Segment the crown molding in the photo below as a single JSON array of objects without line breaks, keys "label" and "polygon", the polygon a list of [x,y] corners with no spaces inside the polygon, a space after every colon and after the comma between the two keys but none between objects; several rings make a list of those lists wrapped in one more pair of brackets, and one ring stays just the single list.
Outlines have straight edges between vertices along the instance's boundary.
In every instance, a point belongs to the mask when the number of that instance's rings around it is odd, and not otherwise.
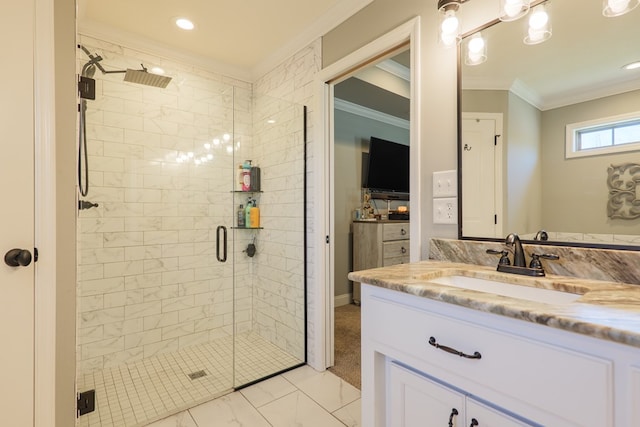
[{"label": "crown molding", "polygon": [[159,56],[165,59],[183,62],[203,69],[212,72],[220,74],[246,82],[252,83],[252,78],[250,70],[240,67],[233,66],[213,59],[171,48],[146,37],[90,20],[85,19],[78,22],[78,33],[82,35],[118,44],[148,54]]},{"label": "crown molding", "polygon": [[334,101],[334,108],[346,112],[394,126],[408,130],[410,127],[410,122],[406,120],[362,106],[341,99],[335,98]]},{"label": "crown molding", "polygon": [[278,49],[253,68],[251,74],[254,81],[262,77],[270,71],[295,54],[345,21],[359,11],[374,1],[374,0],[340,0],[331,9],[311,25],[307,29]]},{"label": "crown molding", "polygon": [[380,62],[375,65],[376,67],[405,81],[410,82],[410,78],[411,74],[409,68],[395,61],[388,59]]},{"label": "crown molding", "polygon": [[126,31],[85,18],[82,10],[78,11],[78,21],[77,26],[79,34],[122,45],[144,53],[160,56],[166,59],[185,62],[208,71],[220,74],[246,82],[252,83],[272,70],[289,58],[340,24],[372,2],[374,0],[341,0],[304,31],[279,48],[252,69],[230,65],[208,57],[189,53],[169,47],[144,36]]}]

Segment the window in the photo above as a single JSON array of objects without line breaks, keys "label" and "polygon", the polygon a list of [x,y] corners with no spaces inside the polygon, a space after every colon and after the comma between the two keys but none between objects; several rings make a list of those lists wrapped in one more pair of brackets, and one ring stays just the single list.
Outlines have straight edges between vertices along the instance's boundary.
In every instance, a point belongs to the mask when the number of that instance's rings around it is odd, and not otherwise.
[{"label": "window", "polygon": [[566,158],[571,158],[624,152],[629,151],[640,150],[640,112],[566,125]]}]

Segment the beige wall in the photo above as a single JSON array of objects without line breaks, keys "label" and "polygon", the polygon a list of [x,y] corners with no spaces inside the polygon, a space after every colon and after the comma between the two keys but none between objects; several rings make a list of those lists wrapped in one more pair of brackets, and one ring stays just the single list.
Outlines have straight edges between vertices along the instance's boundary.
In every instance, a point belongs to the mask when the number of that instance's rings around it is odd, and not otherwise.
[{"label": "beige wall", "polygon": [[56,414],[55,425],[60,427],[73,426],[75,422],[75,334],[75,301],[76,266],[75,227],[76,210],[75,175],[76,170],[75,159],[76,92],[75,69],[75,2],[71,0],[55,0],[54,5],[56,108],[55,116],[56,128],[56,232],[57,236],[56,295],[56,359],[55,400]]},{"label": "beige wall", "polygon": [[542,154],[544,168],[542,176],[544,192],[542,196],[544,225],[550,230],[566,232],[586,232],[604,234],[639,234],[638,220],[608,219],[606,207],[608,198],[607,177],[607,169],[610,165],[631,162],[640,163],[640,152],[634,152],[569,159],[565,159],[565,125],[599,118],[612,116],[640,110],[640,90],[624,94],[612,96],[542,112],[542,139],[543,143]]},{"label": "beige wall", "polygon": [[509,91],[508,98],[509,114],[506,122],[507,136],[506,144],[507,152],[506,163],[507,169],[506,180],[506,212],[508,220],[505,224],[504,233],[516,232],[521,234],[534,233],[542,228],[541,215],[541,115],[537,109]]}]

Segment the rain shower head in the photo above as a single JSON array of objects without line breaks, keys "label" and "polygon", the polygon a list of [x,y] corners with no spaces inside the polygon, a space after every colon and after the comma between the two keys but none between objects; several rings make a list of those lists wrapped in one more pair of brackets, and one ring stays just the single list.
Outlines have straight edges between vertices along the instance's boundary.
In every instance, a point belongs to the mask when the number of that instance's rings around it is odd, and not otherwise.
[{"label": "rain shower head", "polygon": [[156,87],[162,88],[166,88],[172,78],[165,76],[148,72],[147,68],[142,63],[140,70],[129,69],[123,70],[106,70],[99,62],[104,59],[99,55],[93,55],[83,45],[78,45],[90,59],[82,68],[81,76],[89,78],[93,77],[96,67],[104,74],[109,74],[120,73],[125,74],[124,81]]},{"label": "rain shower head", "polygon": [[171,77],[164,76],[148,72],[144,67],[140,70],[127,69],[125,72],[124,81],[162,88],[166,88],[170,81],[171,81]]}]

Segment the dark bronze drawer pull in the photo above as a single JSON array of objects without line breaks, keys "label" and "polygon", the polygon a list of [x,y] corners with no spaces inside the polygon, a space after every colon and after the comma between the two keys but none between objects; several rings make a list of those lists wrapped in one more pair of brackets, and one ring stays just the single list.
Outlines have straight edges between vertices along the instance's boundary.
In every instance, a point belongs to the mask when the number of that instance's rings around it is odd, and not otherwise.
[{"label": "dark bronze drawer pull", "polygon": [[479,422],[474,418],[472,418],[470,426],[471,427],[479,426]]},{"label": "dark bronze drawer pull", "polygon": [[461,357],[472,359],[481,359],[481,354],[477,351],[472,354],[474,355],[469,355],[454,349],[437,343],[436,339],[433,336],[429,338],[429,344],[437,348],[452,354],[457,355]]},{"label": "dark bronze drawer pull", "polygon": [[456,408],[452,408],[451,414],[450,414],[448,426],[451,427],[453,427],[453,418],[459,414],[458,410]]}]

